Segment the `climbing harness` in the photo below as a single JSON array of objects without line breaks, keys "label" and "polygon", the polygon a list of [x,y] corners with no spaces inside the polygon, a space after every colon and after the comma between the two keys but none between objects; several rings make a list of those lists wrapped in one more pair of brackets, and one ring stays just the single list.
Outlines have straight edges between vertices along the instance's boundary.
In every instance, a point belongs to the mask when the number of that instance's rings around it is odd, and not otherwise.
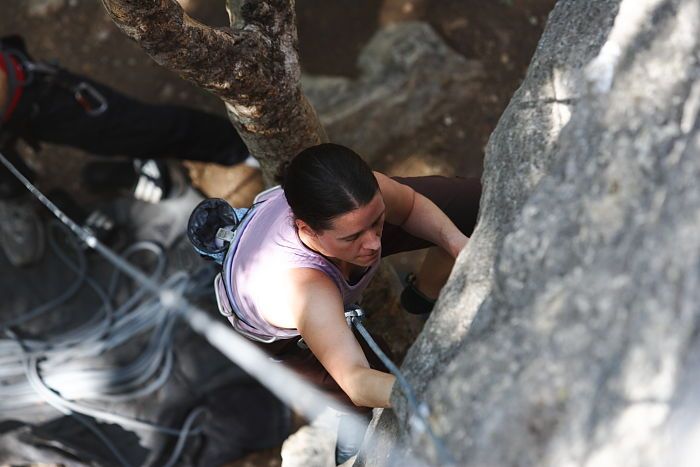
[{"label": "climbing harness", "polygon": [[[76,102],[90,117],[95,117],[104,113],[109,107],[107,99],[89,82],[72,78],[68,73],[58,66],[48,62],[30,60],[26,54],[14,48],[6,48],[1,52],[8,69],[7,75],[10,87],[17,86],[27,87],[33,83],[38,76],[42,76],[59,86],[71,92]],[[19,81],[11,69],[11,59],[17,60],[25,74],[23,81]]]},{"label": "climbing harness", "polygon": [[108,104],[106,98],[94,87],[90,84],[84,81],[82,81],[72,87],[74,97],[76,101],[85,111],[90,116],[98,116],[105,112],[108,108]]},{"label": "climbing harness", "polygon": [[9,118],[13,105],[16,104],[17,98],[19,97],[18,93],[21,89],[23,82],[18,74],[18,70],[15,66],[16,61],[14,59],[9,53],[0,49],[0,58],[4,65],[7,82],[7,94],[5,97],[5,103],[1,109],[0,107],[0,122],[3,122]]}]

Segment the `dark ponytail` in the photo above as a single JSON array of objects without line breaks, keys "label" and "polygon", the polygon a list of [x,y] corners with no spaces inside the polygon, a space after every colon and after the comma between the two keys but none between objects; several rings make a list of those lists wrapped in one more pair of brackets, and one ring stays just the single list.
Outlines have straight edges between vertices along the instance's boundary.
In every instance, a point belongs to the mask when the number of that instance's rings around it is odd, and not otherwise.
[{"label": "dark ponytail", "polygon": [[327,143],[308,148],[299,153],[286,167],[282,179],[282,186],[287,200],[296,218],[303,221],[316,231],[322,231],[331,228],[333,219],[337,217],[367,204],[372,200],[378,191],[378,184],[371,169],[363,159],[352,150],[340,145]]}]

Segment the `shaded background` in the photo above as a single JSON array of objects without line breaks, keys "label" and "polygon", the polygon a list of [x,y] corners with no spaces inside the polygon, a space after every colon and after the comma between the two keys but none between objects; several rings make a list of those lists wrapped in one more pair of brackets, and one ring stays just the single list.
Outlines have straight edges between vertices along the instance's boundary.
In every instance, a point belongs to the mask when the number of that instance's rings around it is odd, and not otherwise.
[{"label": "shaded background", "polygon": [[[480,60],[485,65],[488,80],[478,108],[466,108],[454,115],[436,115],[410,140],[392,142],[385,150],[384,164],[378,170],[410,172],[411,166],[430,165],[434,172],[463,175],[480,175],[484,146],[502,111],[522,78],[554,0],[492,0],[356,0],[352,2],[330,2],[322,0],[300,0],[296,3],[302,70],[308,74],[357,76],[356,60],[360,51],[378,28],[393,22],[419,20],[428,22],[451,48],[468,58]],[[199,89],[159,66],[115,27],[97,0],[4,0],[0,21],[0,34],[21,33],[26,39],[30,52],[38,59],[56,59],[67,68],[82,73],[146,101],[188,105],[224,115],[224,109],[218,98]],[[58,183],[70,191],[80,192],[76,175],[83,158],[62,156],[74,152],[63,149],[49,148],[31,161],[43,177],[43,184]],[[227,19],[222,0],[182,0],[182,4],[196,19],[211,25],[227,25]],[[51,169],[55,158],[61,159],[61,174]],[[399,167],[406,160],[409,168]],[[411,161],[412,156],[425,161]]]}]

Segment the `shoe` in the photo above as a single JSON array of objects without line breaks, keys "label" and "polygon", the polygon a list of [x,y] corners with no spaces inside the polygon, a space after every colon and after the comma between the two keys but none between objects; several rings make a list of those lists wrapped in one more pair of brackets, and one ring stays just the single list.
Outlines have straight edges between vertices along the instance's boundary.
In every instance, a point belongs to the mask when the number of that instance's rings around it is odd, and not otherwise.
[{"label": "shoe", "polygon": [[134,159],[134,167],[138,178],[134,187],[133,192],[134,198],[138,200],[150,203],[155,204],[168,197],[171,193],[172,184],[167,164],[164,162],[151,159],[146,160]]},{"label": "shoe", "polygon": [[134,159],[133,162],[125,161],[100,161],[87,164],[84,168],[82,174],[82,180],[85,187],[91,192],[104,195],[115,195],[126,192],[130,192],[134,198],[140,201],[156,204],[165,199],[176,198],[185,192],[186,179],[184,175],[173,168],[166,162],[162,160],[146,159]]},{"label": "shoe", "polygon": [[16,267],[24,267],[37,263],[43,256],[45,248],[45,232],[43,223],[31,199],[25,196],[0,200],[0,247],[11,264]]},{"label": "shoe", "polygon": [[416,275],[410,272],[405,279],[405,286],[401,294],[400,299],[401,306],[409,313],[417,315],[422,315],[427,317],[432,311],[435,304],[436,300],[426,296],[415,286]]}]

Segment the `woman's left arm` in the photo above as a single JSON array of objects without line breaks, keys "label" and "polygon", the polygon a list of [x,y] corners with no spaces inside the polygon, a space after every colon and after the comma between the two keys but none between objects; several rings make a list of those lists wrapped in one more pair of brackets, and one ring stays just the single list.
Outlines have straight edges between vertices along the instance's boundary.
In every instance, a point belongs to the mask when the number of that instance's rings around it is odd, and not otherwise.
[{"label": "woman's left arm", "polygon": [[442,248],[455,258],[468,241],[468,237],[462,233],[442,210],[426,197],[418,193],[410,187],[402,184],[378,172],[374,172],[386,206],[386,222],[399,226],[414,236],[424,239]]}]

